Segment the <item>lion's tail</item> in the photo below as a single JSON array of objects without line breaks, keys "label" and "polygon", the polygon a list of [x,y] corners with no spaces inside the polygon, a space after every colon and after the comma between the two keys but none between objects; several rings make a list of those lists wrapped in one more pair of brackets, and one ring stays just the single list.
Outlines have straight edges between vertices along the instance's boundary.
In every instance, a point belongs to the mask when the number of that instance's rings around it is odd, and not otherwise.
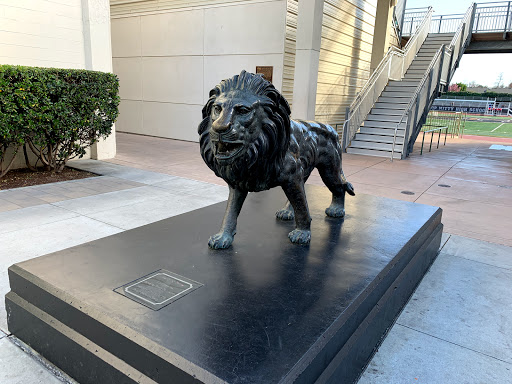
[{"label": "lion's tail", "polygon": [[341,176],[343,187],[345,190],[349,195],[354,196],[355,194],[354,188],[352,184],[348,182],[343,173],[343,170],[341,173]]}]

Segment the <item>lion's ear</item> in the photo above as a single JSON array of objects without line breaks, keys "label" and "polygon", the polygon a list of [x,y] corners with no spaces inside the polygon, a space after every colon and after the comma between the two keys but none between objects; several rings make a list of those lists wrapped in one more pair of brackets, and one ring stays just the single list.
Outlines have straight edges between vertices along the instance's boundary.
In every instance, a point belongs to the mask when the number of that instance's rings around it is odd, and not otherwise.
[{"label": "lion's ear", "polygon": [[216,98],[215,93],[212,97],[211,95],[210,97],[202,109],[202,115],[203,119],[210,115],[212,105]]}]

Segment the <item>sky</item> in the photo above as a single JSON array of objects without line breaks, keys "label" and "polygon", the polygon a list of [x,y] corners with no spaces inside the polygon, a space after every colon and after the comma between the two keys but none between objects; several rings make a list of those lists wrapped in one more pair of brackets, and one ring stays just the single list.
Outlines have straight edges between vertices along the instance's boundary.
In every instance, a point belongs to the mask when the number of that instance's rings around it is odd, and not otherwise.
[{"label": "sky", "polygon": [[[505,54],[466,54],[462,57],[459,67],[456,71],[452,79],[452,83],[462,82],[466,84],[473,81],[482,85],[493,87],[501,73],[503,73],[503,82],[505,86],[512,83],[512,52]],[[412,8],[432,6],[434,10],[434,15],[459,14],[464,14],[473,1],[467,0],[407,0],[406,8]],[[476,2],[479,4],[484,3],[489,1]]]}]

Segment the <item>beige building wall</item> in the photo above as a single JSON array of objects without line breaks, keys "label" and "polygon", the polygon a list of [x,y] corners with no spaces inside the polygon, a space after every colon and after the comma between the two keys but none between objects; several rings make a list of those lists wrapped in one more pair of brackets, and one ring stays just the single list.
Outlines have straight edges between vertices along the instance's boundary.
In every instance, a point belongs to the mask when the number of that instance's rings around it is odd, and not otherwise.
[{"label": "beige building wall", "polygon": [[[0,0],[0,64],[79,69],[88,69],[111,72],[112,68],[111,59],[109,1],[104,0]],[[109,158],[115,156],[115,138],[112,134],[106,141],[99,143],[91,148],[94,158]],[[23,156],[18,156],[14,168],[25,167],[25,162]],[[90,157],[89,152],[85,157]]]},{"label": "beige building wall", "polygon": [[283,76],[282,93],[289,103],[291,108],[293,103],[293,92],[295,68],[297,32],[298,12],[298,4],[299,0],[287,0],[286,26],[285,35],[284,60],[283,67]]},{"label": "beige building wall", "polygon": [[377,0],[324,0],[321,41],[316,99],[315,117],[318,121],[334,125],[343,123],[346,109],[363,86],[369,77],[376,12]]},{"label": "beige building wall", "polygon": [[82,17],[82,0],[62,0],[58,1],[38,0],[9,0],[0,2],[0,64],[69,68],[85,68],[85,59]]},{"label": "beige building wall", "polygon": [[198,141],[197,127],[201,119],[201,110],[207,100],[209,92],[220,80],[230,77],[244,69],[255,73],[256,66],[273,66],[273,83],[281,91],[283,84],[284,53],[287,7],[287,0],[251,1],[196,1],[192,3],[183,1],[135,1],[111,0],[111,17],[113,60],[114,71],[120,78],[121,109],[116,128],[121,131],[192,141]]}]

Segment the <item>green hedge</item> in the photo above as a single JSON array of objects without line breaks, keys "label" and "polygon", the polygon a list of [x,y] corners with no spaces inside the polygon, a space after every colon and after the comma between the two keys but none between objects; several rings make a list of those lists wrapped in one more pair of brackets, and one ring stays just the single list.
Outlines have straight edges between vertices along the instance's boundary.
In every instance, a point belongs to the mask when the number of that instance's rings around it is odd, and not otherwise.
[{"label": "green hedge", "polygon": [[[119,98],[118,94],[119,82],[115,74],[82,70],[31,67],[0,65],[0,177],[4,175],[9,169],[15,154],[23,148],[28,166],[32,168],[42,166],[60,173],[69,159],[83,157],[87,148],[102,138],[106,138],[111,132],[112,126],[118,115]],[[28,163],[27,151],[32,151],[38,160],[33,165]],[[10,159],[6,159],[7,148],[12,148],[13,155]]]},{"label": "green hedge", "polygon": [[494,98],[508,100],[512,100],[512,93],[506,93],[488,92],[480,93],[468,91],[463,91],[465,92],[447,92],[446,95],[453,96],[470,96],[475,97]]}]

